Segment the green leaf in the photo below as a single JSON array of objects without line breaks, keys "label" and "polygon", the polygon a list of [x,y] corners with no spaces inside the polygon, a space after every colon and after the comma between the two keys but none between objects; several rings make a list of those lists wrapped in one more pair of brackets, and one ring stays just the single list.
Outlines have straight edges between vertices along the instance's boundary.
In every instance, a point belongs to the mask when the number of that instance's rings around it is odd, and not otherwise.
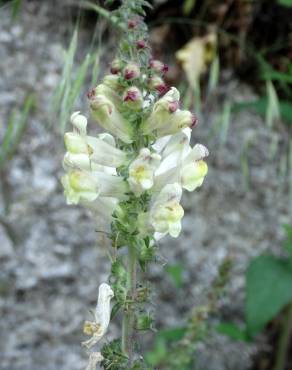
[{"label": "green leaf", "polygon": [[292,0],[278,0],[278,3],[283,6],[290,7],[292,7]]},{"label": "green leaf", "polygon": [[292,226],[288,224],[284,224],[283,227],[286,233],[286,239],[284,243],[283,242],[283,247],[291,256],[292,258]]},{"label": "green leaf", "polygon": [[183,265],[179,264],[174,264],[172,265],[167,265],[165,269],[168,274],[174,283],[177,288],[179,288],[182,286],[183,280],[183,273],[184,269]]},{"label": "green leaf", "polygon": [[262,255],[253,260],[248,268],[246,276],[247,292],[246,310],[247,322],[247,331],[250,336],[253,336],[263,329],[265,325],[279,313],[283,307],[292,301],[292,270],[287,261],[279,259],[269,255]]},{"label": "green leaf", "polygon": [[196,0],[184,0],[183,5],[183,14],[189,16],[191,12],[195,6]]},{"label": "green leaf", "polygon": [[158,337],[168,341],[178,341],[182,339],[185,334],[187,330],[187,328],[185,327],[176,327],[172,328],[163,330],[160,330],[158,334]]},{"label": "green leaf", "polygon": [[221,334],[223,334],[235,340],[241,341],[248,342],[250,341],[250,337],[249,337],[247,332],[246,329],[243,329],[232,323],[224,322],[216,326],[216,330]]},{"label": "green leaf", "polygon": [[154,366],[158,365],[167,355],[167,350],[165,341],[161,339],[159,339],[155,341],[155,345],[153,350],[146,353],[145,356],[146,362],[153,366]]}]

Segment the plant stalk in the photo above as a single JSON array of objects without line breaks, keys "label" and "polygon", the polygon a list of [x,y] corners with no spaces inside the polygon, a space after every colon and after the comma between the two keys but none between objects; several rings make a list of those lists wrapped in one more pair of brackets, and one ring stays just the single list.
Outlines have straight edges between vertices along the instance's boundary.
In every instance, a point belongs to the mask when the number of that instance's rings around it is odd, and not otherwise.
[{"label": "plant stalk", "polygon": [[284,317],[282,329],[280,335],[277,352],[276,355],[276,361],[275,365],[274,370],[284,370],[286,361],[287,353],[289,348],[289,344],[292,331],[292,305],[291,303],[288,307]]},{"label": "plant stalk", "polygon": [[127,279],[128,297],[130,301],[124,313],[122,325],[122,352],[129,357],[129,363],[131,366],[133,354],[133,347],[134,321],[134,308],[133,303],[136,297],[137,270],[137,260],[136,251],[134,246],[128,246],[128,258],[127,275]]}]

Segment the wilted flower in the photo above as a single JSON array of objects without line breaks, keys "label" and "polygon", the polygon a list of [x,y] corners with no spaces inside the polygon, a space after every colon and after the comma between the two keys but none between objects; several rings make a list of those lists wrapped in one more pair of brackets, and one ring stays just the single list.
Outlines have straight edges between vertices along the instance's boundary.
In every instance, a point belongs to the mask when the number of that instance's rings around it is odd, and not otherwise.
[{"label": "wilted flower", "polygon": [[96,370],[97,364],[102,361],[104,359],[100,352],[94,352],[90,353],[89,361],[87,366],[85,370]]},{"label": "wilted flower", "polygon": [[87,347],[88,349],[95,345],[105,334],[107,330],[110,320],[110,300],[113,298],[114,294],[111,288],[108,284],[104,283],[100,285],[97,303],[94,316],[94,321],[85,321],[83,330],[85,334],[91,336],[89,340],[82,342],[82,345]]},{"label": "wilted flower", "polygon": [[128,180],[131,190],[137,195],[139,195],[145,191],[151,189],[153,185],[154,179],[154,173],[158,166],[160,162],[161,156],[155,153],[151,153],[148,148],[142,148],[137,158],[130,164],[129,169],[129,176]]}]

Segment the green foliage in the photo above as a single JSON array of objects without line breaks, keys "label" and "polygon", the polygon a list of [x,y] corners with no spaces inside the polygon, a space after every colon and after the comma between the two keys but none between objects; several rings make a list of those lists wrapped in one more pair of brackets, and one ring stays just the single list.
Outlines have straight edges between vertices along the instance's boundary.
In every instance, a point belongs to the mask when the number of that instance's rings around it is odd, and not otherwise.
[{"label": "green foliage", "polygon": [[[252,101],[237,103],[233,103],[232,108],[233,112],[237,112],[243,110],[254,110],[259,114],[264,117],[267,111],[269,102],[267,97],[262,97],[260,98]],[[292,106],[291,102],[283,100],[279,100],[279,109],[281,118],[289,124],[291,124],[292,122]]]},{"label": "green foliage", "polygon": [[196,2],[196,0],[184,0],[183,3],[183,14],[188,15],[190,14],[194,7]]},{"label": "green foliage", "polygon": [[177,288],[181,288],[182,287],[183,279],[184,266],[182,264],[176,263],[178,264],[168,265],[165,268],[165,270],[168,274],[174,283]]},{"label": "green foliage", "polygon": [[20,112],[14,111],[10,116],[4,135],[0,148],[0,169],[4,167],[7,162],[14,156],[27,124],[29,115],[35,104],[35,100],[33,96],[29,95],[26,99],[23,107]]},{"label": "green foliage", "polygon": [[216,326],[216,330],[221,334],[225,335],[235,340],[249,342],[250,338],[247,333],[246,328],[241,328],[238,326],[232,323],[226,322],[222,322]]},{"label": "green foliage", "polygon": [[249,334],[253,336],[263,329],[266,324],[274,317],[288,304],[292,301],[292,292],[291,288],[292,284],[292,271],[291,264],[286,260],[279,259],[269,255],[261,255],[252,261],[247,272],[247,299],[246,308],[247,330]]},{"label": "green foliage", "polygon": [[217,330],[221,333],[226,335],[234,339],[244,341],[249,341],[264,328],[266,324],[270,321],[284,309],[286,305],[292,304],[292,227],[289,225],[284,225],[287,237],[283,246],[289,254],[286,259],[264,254],[257,257],[251,261],[246,273],[246,328],[241,330],[237,325],[230,323],[222,323],[217,326]]},{"label": "green foliage", "polygon": [[208,296],[208,301],[207,305],[195,307],[192,311],[186,326],[173,328],[166,330],[159,331],[155,340],[153,349],[146,354],[145,358],[150,365],[155,367],[160,366],[168,370],[193,370],[195,366],[195,356],[198,343],[204,341],[209,332],[209,324],[208,320],[209,316],[217,310],[217,305],[219,300],[223,295],[226,284],[229,279],[232,261],[227,257],[219,267],[218,274],[212,283]]},{"label": "green foliage", "polygon": [[277,0],[280,5],[288,7],[292,7],[292,0]]}]

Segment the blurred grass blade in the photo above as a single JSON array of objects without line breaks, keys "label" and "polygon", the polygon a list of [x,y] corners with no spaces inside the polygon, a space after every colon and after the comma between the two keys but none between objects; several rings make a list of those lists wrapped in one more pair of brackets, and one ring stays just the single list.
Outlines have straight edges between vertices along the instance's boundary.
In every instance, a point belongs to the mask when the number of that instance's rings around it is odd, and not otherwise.
[{"label": "blurred grass blade", "polygon": [[92,70],[91,85],[94,86],[97,84],[98,77],[99,73],[100,61],[100,51],[98,51],[93,54],[94,57]]},{"label": "blurred grass blade", "polygon": [[26,99],[22,111],[18,114],[15,113],[17,112],[13,112],[10,117],[8,123],[7,128],[4,135],[3,141],[0,147],[0,169],[4,166],[6,161],[10,160],[12,158],[16,151],[23,134],[25,128],[28,122],[28,116],[35,104],[35,99],[33,95],[29,95]]},{"label": "blurred grass blade", "polygon": [[14,0],[12,1],[11,16],[13,20],[15,20],[19,13],[21,7],[22,1],[23,0]]},{"label": "blurred grass blade", "polygon": [[76,53],[78,40],[78,32],[77,27],[74,31],[70,44],[68,51],[65,54],[65,62],[64,66],[60,83],[54,95],[53,100],[53,110],[56,111],[58,110],[59,104],[65,91],[67,84],[68,86],[68,81],[70,81],[72,69],[73,68],[74,58]]},{"label": "blurred grass blade", "polygon": [[225,102],[221,119],[221,123],[220,140],[220,144],[223,145],[226,143],[227,139],[228,132],[230,124],[231,108],[231,104],[228,100],[227,102]]},{"label": "blurred grass blade", "polygon": [[266,84],[267,96],[268,102],[266,112],[266,123],[268,127],[272,127],[272,126],[275,121],[280,119],[280,112],[279,103],[276,91],[272,82],[267,80]]},{"label": "blurred grass blade", "polygon": [[210,69],[209,79],[208,84],[208,93],[210,93],[217,87],[219,79],[220,70],[220,66],[219,57],[217,56],[212,62]]},{"label": "blurred grass blade", "polygon": [[68,118],[71,113],[71,110],[80,91],[86,77],[87,72],[91,61],[90,55],[87,55],[85,59],[79,68],[76,74],[76,78],[74,82],[71,82],[71,80],[68,80],[66,85],[64,94],[61,106],[60,123],[61,131],[64,132]]},{"label": "blurred grass blade", "polygon": [[188,16],[194,8],[195,6],[196,0],[184,0],[183,5],[183,14]]}]

